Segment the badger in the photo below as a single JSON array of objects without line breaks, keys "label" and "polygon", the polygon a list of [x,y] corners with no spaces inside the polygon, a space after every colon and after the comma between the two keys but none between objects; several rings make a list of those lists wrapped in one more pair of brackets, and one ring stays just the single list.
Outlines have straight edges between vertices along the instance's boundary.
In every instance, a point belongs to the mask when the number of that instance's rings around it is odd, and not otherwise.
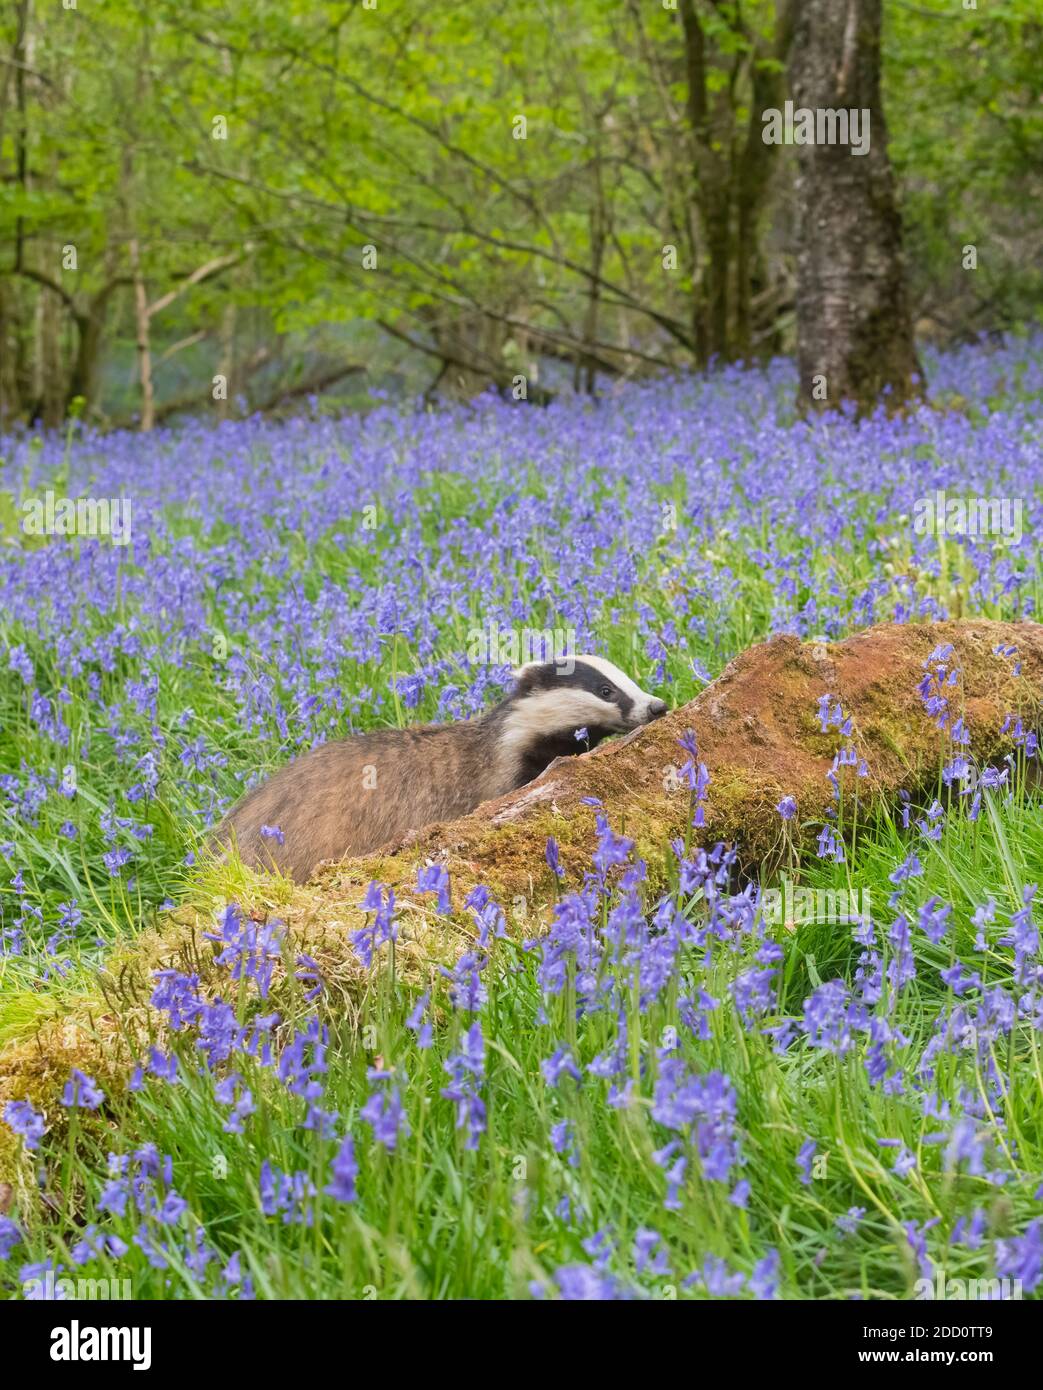
[{"label": "badger", "polygon": [[514,686],[505,699],[476,720],[365,733],[319,745],[283,767],[234,806],[214,834],[218,852],[235,848],[244,863],[304,881],[323,860],[360,855],[401,841],[410,831],[458,817],[535,779],[556,758],[586,751],[611,735],[631,731],[664,715],[667,704],[643,691],[611,662],[591,655],[546,662],[529,662],[514,672]]}]

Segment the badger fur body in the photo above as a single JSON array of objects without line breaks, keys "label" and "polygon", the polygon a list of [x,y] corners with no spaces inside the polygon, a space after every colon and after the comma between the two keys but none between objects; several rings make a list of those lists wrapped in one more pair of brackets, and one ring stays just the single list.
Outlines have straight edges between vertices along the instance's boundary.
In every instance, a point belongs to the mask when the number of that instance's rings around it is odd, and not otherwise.
[{"label": "badger fur body", "polygon": [[476,720],[367,733],[326,743],[295,759],[246,796],[228,815],[215,834],[221,848],[235,847],[244,863],[303,880],[324,860],[368,853],[428,824],[454,819],[533,780],[557,757],[584,752],[608,736],[633,730],[665,714],[666,703],[645,693],[620,670],[601,658],[586,656],[555,662],[532,662],[515,672],[515,687],[503,701]]}]

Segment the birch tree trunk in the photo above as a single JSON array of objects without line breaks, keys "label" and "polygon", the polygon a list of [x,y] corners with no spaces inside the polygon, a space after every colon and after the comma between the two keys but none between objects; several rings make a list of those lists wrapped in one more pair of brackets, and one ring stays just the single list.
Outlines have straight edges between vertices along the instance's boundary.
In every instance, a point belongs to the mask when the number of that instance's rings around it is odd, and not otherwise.
[{"label": "birch tree trunk", "polygon": [[797,205],[799,210],[797,315],[799,384],[798,403],[804,408],[834,408],[844,401],[854,402],[861,413],[870,410],[885,391],[892,407],[920,395],[920,377],[905,289],[901,223],[887,148],[887,132],[881,100],[881,0],[799,0],[789,73],[795,117],[803,107],[818,113],[859,110],[861,138],[868,139],[868,151],[858,154],[853,143],[798,143]]}]

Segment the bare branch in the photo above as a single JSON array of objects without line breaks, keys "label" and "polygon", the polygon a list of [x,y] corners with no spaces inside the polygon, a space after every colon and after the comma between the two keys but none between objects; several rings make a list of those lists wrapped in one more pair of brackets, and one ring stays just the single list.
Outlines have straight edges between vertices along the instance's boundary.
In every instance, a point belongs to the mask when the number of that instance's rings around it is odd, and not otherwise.
[{"label": "bare branch", "polygon": [[225,270],[242,262],[246,252],[214,258],[190,273],[179,286],[165,294],[148,306],[148,316],[152,317],[166,308],[191,287],[217,275]]}]

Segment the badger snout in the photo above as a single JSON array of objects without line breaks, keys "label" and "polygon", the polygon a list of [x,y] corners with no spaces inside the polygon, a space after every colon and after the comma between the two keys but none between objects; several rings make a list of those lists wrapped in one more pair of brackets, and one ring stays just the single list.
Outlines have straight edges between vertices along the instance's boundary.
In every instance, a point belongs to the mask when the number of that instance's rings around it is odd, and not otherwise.
[{"label": "badger snout", "polygon": [[668,706],[662,699],[653,698],[648,700],[638,721],[641,725],[649,723],[663,716],[667,711]]}]

